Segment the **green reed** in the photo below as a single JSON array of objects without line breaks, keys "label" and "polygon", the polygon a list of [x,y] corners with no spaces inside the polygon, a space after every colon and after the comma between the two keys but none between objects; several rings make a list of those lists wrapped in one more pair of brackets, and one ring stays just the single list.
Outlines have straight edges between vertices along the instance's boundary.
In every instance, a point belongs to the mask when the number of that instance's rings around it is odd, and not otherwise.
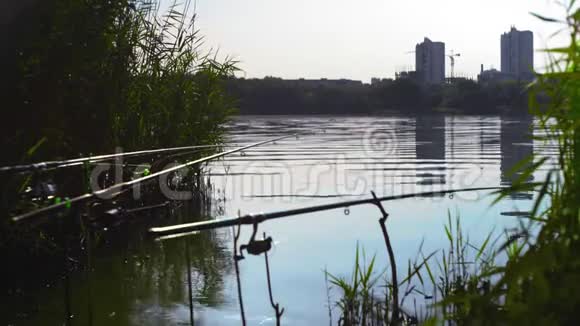
[{"label": "green reed", "polygon": [[[423,295],[427,303],[432,300],[426,311],[412,313],[413,318],[387,318],[375,321],[372,325],[412,324],[487,325],[574,325],[580,323],[577,309],[580,305],[580,158],[580,12],[575,0],[559,4],[567,10],[564,19],[551,18],[536,14],[534,16],[548,23],[561,24],[561,32],[569,34],[569,43],[566,47],[545,49],[550,62],[545,73],[537,75],[536,81],[529,86],[529,106],[546,136],[536,137],[538,141],[557,143],[559,149],[556,167],[548,172],[544,182],[528,182],[530,176],[543,167],[548,157],[529,157],[515,168],[522,170],[510,188],[497,193],[496,203],[511,194],[526,191],[536,192],[536,198],[529,216],[520,220],[520,227],[515,233],[493,238],[491,232],[480,245],[473,245],[461,229],[458,217],[453,224],[451,217],[444,229],[450,248],[441,252],[435,262],[421,253],[422,264],[410,263],[406,281],[416,278],[411,290]],[[352,314],[350,307],[338,304],[344,315]],[[359,318],[349,325],[367,325]],[[344,291],[344,298],[351,300],[352,291]],[[431,290],[419,289],[429,282]],[[390,304],[384,301],[385,311]]]},{"label": "green reed", "polygon": [[[3,153],[0,165],[7,165],[115,152],[117,145],[125,151],[189,145],[220,144],[224,125],[233,111],[236,103],[225,93],[224,82],[236,72],[236,62],[228,58],[219,61],[216,53],[204,48],[203,38],[197,30],[191,1],[172,2],[166,11],[160,11],[158,0],[49,0],[35,2],[10,23],[12,43],[6,44],[4,77],[6,88],[3,109],[5,114],[0,131]],[[49,181],[61,182],[63,178],[53,180],[55,173],[39,171],[29,175],[2,175],[0,210],[0,249],[15,255],[28,251],[49,256],[56,245],[51,237],[43,230],[15,227],[9,221],[10,215],[36,209],[49,203],[50,199],[31,200],[27,192],[38,183]],[[72,167],[67,172],[68,184],[62,186],[57,196],[67,196],[74,192],[86,191],[85,174]]]},{"label": "green reed", "polygon": [[[159,0],[123,0],[113,1],[87,0],[49,0],[30,6],[12,26],[14,48],[8,51],[5,74],[7,88],[4,113],[10,118],[3,122],[2,143],[5,150],[1,163],[8,164],[77,156],[81,154],[113,152],[116,145],[127,150],[182,145],[215,143],[220,140],[221,127],[236,104],[225,92],[223,83],[236,72],[235,61],[228,58],[219,61],[215,52],[204,50],[203,38],[196,29],[190,1],[173,2],[165,12],[159,12]],[[30,148],[34,154],[23,156]]]},{"label": "green reed", "polygon": [[362,248],[362,257],[357,243],[354,268],[351,278],[341,277],[325,272],[328,282],[342,291],[342,296],[336,304],[341,311],[341,315],[338,321],[340,325],[370,325],[377,320],[383,320],[388,313],[389,304],[385,304],[384,299],[377,299],[374,294],[375,288],[380,278],[383,273],[376,273],[375,268],[375,255],[371,258],[370,262],[366,263],[366,254]]}]

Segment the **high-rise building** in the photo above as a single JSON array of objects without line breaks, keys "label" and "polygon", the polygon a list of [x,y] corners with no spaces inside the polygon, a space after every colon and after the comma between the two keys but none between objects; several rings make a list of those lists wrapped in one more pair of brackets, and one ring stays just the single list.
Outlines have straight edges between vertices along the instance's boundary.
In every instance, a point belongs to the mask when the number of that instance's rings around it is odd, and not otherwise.
[{"label": "high-rise building", "polygon": [[515,27],[511,27],[510,31],[501,35],[501,73],[508,74],[513,78],[518,80],[527,81],[534,79],[533,69],[534,65],[533,56],[533,33],[530,31],[518,31]]},{"label": "high-rise building", "polygon": [[425,37],[423,43],[417,44],[416,47],[416,70],[420,80],[427,84],[440,84],[445,82],[445,44],[442,42],[433,42],[429,39]]}]

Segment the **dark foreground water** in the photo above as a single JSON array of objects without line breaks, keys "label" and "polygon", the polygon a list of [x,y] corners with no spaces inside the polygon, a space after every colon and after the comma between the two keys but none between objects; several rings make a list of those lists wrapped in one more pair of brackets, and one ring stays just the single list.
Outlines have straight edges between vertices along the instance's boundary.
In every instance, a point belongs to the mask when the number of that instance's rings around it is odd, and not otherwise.
[{"label": "dark foreground water", "polygon": [[[136,217],[149,220],[114,229],[100,240],[101,244],[94,254],[91,271],[75,271],[70,274],[68,294],[63,280],[3,294],[0,320],[6,325],[63,325],[67,303],[72,314],[71,325],[108,325],[188,325],[190,317],[188,295],[188,269],[193,287],[195,325],[241,325],[241,318],[232,255],[232,230],[224,229],[204,232],[184,238],[157,241],[145,235],[147,227],[202,218],[220,218],[249,213],[267,212],[368,197],[373,190],[378,196],[444,189],[508,185],[514,177],[508,173],[517,162],[533,154],[537,157],[554,154],[552,147],[531,140],[533,119],[525,117],[472,116],[404,117],[343,117],[258,116],[237,118],[229,127],[228,140],[232,145],[247,144],[285,134],[300,133],[304,134],[226,157],[207,166],[205,170],[211,184],[212,207],[208,211],[175,209]],[[381,214],[374,206],[359,206],[346,209],[299,216],[263,223],[258,230],[273,237],[275,245],[269,256],[274,298],[285,310],[282,320],[284,325],[323,325],[329,322],[328,297],[333,301],[341,293],[336,289],[327,290],[324,268],[336,275],[350,276],[357,244],[364,248],[369,257],[376,254],[379,272],[388,267],[383,239],[377,221]],[[390,215],[388,224],[401,274],[406,273],[407,261],[414,258],[422,241],[424,253],[447,248],[443,226],[450,214],[459,216],[472,244],[479,245],[490,232],[501,233],[519,224],[515,213],[529,210],[534,198],[531,194],[520,194],[489,207],[495,197],[486,192],[471,193],[385,202],[385,207]],[[275,325],[275,319],[269,302],[263,256],[247,256],[240,263],[241,284],[247,325]],[[241,241],[246,243],[251,233],[250,227],[242,229]],[[539,171],[532,179],[542,181],[545,172]],[[336,324],[338,312],[333,308],[332,317]]]}]

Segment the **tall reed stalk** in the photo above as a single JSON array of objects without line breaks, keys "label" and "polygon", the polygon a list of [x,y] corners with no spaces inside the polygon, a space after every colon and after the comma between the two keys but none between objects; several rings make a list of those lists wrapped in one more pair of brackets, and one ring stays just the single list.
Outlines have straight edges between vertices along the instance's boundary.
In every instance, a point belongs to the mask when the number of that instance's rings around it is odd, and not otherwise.
[{"label": "tall reed stalk", "polygon": [[[566,47],[545,49],[550,62],[545,73],[538,74],[535,82],[529,86],[530,107],[545,135],[535,140],[556,143],[558,147],[557,167],[549,171],[544,182],[529,183],[529,177],[540,169],[549,158],[545,157],[531,157],[518,164],[523,169],[511,187],[498,193],[496,202],[521,191],[535,191],[537,195],[526,224],[522,221],[517,232],[503,237],[492,238],[491,232],[480,246],[474,246],[462,232],[458,217],[454,224],[450,217],[445,229],[450,248],[442,253],[437,261],[438,271],[432,268],[431,255],[425,257],[421,252],[422,263],[410,263],[408,276],[399,286],[415,281],[404,293],[416,292],[424,296],[426,302],[432,300],[433,304],[423,313],[415,311],[407,323],[462,325],[580,325],[578,310],[580,306],[580,58],[580,11],[575,0],[560,4],[567,11],[564,20],[532,14],[547,23],[560,24],[562,33],[569,33],[569,43]],[[345,302],[360,302],[353,298],[352,284],[358,284],[356,277],[351,284],[336,282],[344,293],[339,305],[345,317],[359,311]],[[366,325],[363,318],[352,319],[351,325]],[[392,324],[392,320],[387,319],[378,325]],[[422,289],[426,283],[431,283],[431,289]],[[425,274],[431,282],[424,282]],[[383,303],[385,311],[390,304]],[[356,267],[355,274],[361,274]]]},{"label": "tall reed stalk", "polygon": [[[236,72],[235,61],[228,58],[220,61],[212,50],[204,50],[203,39],[195,27],[190,0],[180,3],[173,1],[165,12],[159,12],[159,0],[122,0],[112,1],[90,0],[48,0],[35,2],[19,19],[14,19],[11,27],[14,34],[6,54],[4,79],[7,90],[3,105],[6,116],[1,129],[1,140],[4,150],[0,164],[5,165],[24,162],[75,156],[82,154],[114,152],[114,146],[120,146],[127,150],[157,147],[215,143],[220,140],[221,128],[236,104],[224,91],[224,82]],[[33,155],[24,155],[31,148]]]}]

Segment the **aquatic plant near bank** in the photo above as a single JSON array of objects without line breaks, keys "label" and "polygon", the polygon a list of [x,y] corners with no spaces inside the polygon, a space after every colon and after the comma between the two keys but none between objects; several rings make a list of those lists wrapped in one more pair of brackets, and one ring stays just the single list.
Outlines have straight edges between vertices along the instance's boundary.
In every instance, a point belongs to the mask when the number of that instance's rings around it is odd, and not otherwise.
[{"label": "aquatic plant near bank", "polygon": [[[431,315],[415,315],[426,324],[489,325],[572,325],[580,323],[577,310],[580,305],[580,204],[578,198],[580,187],[580,11],[575,0],[565,4],[567,13],[564,19],[551,18],[533,14],[544,22],[564,25],[563,31],[569,33],[569,43],[566,47],[546,49],[550,62],[546,73],[538,74],[535,83],[530,86],[530,107],[546,136],[538,137],[538,141],[554,142],[558,144],[557,168],[549,171],[544,182],[530,183],[528,177],[538,170],[548,158],[531,157],[518,165],[522,170],[511,187],[498,193],[498,201],[512,194],[524,191],[535,191],[537,195],[530,215],[524,218],[518,231],[503,238],[491,239],[491,233],[478,248],[465,241],[457,221],[454,233],[450,221],[445,231],[450,243],[450,250],[442,254],[437,262],[439,272],[434,274],[432,261],[427,260],[409,273],[419,278],[427,274],[437,295],[431,308]],[[385,324],[400,324],[399,319],[385,319]],[[473,254],[473,262],[466,258],[469,250]],[[364,325],[359,318],[351,325]],[[546,103],[537,100],[542,97],[550,100]],[[349,298],[345,290],[344,297]]]},{"label": "aquatic plant near bank", "polygon": [[[69,0],[35,1],[11,21],[5,49],[0,55],[6,90],[3,107],[6,118],[0,122],[0,143],[4,151],[0,165],[8,165],[86,156],[98,153],[113,153],[118,146],[124,151],[189,145],[220,144],[223,125],[234,110],[235,101],[224,93],[223,82],[236,71],[236,62],[227,58],[219,61],[215,52],[203,49],[203,39],[196,28],[190,1],[170,3],[167,11],[161,13],[158,0],[83,1]],[[71,197],[86,192],[87,171],[95,166],[68,167],[65,172],[46,171],[40,166],[26,174],[3,174],[0,178],[2,182],[0,208],[0,252],[21,261],[28,257],[35,261],[49,260],[60,253],[62,230],[55,228],[14,227],[9,220],[10,216],[54,203],[55,198]],[[150,164],[156,160],[153,156],[130,162]],[[188,154],[194,158],[214,148]],[[74,229],[70,233],[80,238],[83,230]],[[51,192],[35,191],[45,186],[50,187]],[[135,206],[152,204],[138,201]],[[173,157],[168,160],[180,160],[184,157]],[[156,199],[155,195],[148,193],[148,197]]]},{"label": "aquatic plant near bank", "polygon": [[[159,11],[160,2],[156,0],[86,1],[52,0],[38,2],[12,21],[14,33],[7,42],[7,50],[2,54],[7,91],[4,101],[5,114],[11,118],[2,121],[3,165],[51,159],[75,157],[84,154],[113,152],[116,145],[129,150],[215,143],[220,140],[222,126],[234,108],[234,100],[225,94],[223,84],[236,70],[235,61],[228,59],[218,60],[216,54],[203,48],[203,40],[195,26],[195,15],[191,16],[191,0],[181,3],[173,2],[164,13]],[[22,156],[32,147],[34,155]]]}]

